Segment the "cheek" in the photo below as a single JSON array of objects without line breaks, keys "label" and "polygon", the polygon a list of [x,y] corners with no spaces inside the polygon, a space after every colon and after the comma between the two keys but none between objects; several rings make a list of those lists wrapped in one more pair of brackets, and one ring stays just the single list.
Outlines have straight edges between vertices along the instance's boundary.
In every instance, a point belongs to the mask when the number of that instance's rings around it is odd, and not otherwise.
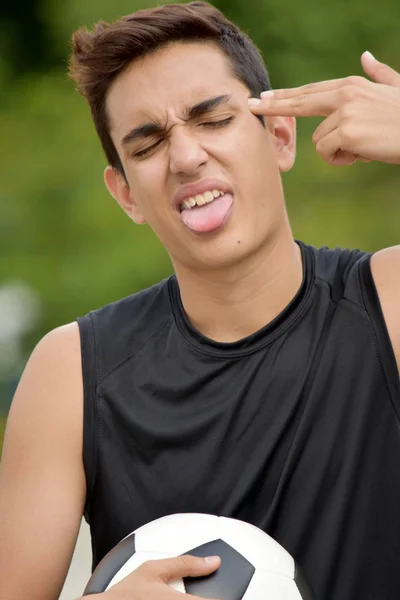
[{"label": "cheek", "polygon": [[164,198],[166,196],[165,173],[165,169],[163,165],[163,161],[152,160],[146,161],[134,169],[129,178],[130,185],[135,202],[143,213],[146,219],[152,215],[157,214],[165,203]]},{"label": "cheek", "polygon": [[250,115],[246,122],[246,127],[242,129],[236,141],[236,159],[235,170],[239,173],[240,183],[244,195],[249,195],[264,199],[267,197],[275,196],[280,184],[280,174],[275,150],[274,139],[267,127],[264,127],[256,117]]},{"label": "cheek", "polygon": [[257,193],[269,187],[274,177],[274,172],[278,170],[274,150],[271,141],[271,137],[266,129],[265,130],[259,121],[249,123],[248,131],[241,135],[236,144],[237,150],[237,163],[238,171],[240,168],[242,182],[246,182],[246,187]]},{"label": "cheek", "polygon": [[250,114],[244,118],[243,128],[242,126],[235,141],[237,147],[240,151],[247,163],[255,160],[261,160],[265,163],[271,157],[273,150],[271,143],[270,135],[268,131],[254,115]]}]

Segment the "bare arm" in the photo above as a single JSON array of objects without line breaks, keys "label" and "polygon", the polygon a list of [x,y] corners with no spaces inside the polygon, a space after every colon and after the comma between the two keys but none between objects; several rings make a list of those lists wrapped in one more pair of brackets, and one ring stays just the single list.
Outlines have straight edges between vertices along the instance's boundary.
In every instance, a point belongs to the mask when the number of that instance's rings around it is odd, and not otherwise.
[{"label": "bare arm", "polygon": [[[58,600],[68,569],[77,537],[86,494],[85,476],[82,462],[83,396],[79,332],[76,324],[71,324],[53,331],[42,340],[32,354],[19,385],[10,411],[0,471],[0,600]],[[188,556],[147,562],[107,592],[91,596],[103,600],[178,600],[183,595],[167,586],[168,580],[189,576],[204,576],[214,571],[220,564],[219,560],[210,563],[201,558]],[[187,595],[188,600],[195,600],[195,596]]]},{"label": "bare arm", "polygon": [[51,332],[38,344],[28,363],[14,398],[8,419],[0,471],[0,576],[2,600],[56,600],[60,593],[70,562],[77,536],[84,504],[86,489],[82,458],[83,399],[79,331],[76,324],[72,323]]},{"label": "bare arm", "polygon": [[400,301],[400,245],[382,249],[373,255],[371,261],[371,268],[386,323],[396,359],[398,368],[400,375],[400,313],[399,309]]}]

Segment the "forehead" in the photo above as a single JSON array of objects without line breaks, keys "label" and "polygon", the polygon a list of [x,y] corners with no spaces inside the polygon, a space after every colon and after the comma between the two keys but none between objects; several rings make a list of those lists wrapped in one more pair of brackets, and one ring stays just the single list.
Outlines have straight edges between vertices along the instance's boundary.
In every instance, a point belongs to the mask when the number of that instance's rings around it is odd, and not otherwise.
[{"label": "forehead", "polygon": [[210,97],[237,92],[246,93],[246,87],[234,77],[228,59],[219,48],[210,43],[174,43],[152,54],[133,62],[115,81],[109,91],[107,99],[107,110],[110,120],[111,130],[120,130],[127,123],[139,122],[145,118],[164,120],[168,117],[181,114],[185,108]]}]

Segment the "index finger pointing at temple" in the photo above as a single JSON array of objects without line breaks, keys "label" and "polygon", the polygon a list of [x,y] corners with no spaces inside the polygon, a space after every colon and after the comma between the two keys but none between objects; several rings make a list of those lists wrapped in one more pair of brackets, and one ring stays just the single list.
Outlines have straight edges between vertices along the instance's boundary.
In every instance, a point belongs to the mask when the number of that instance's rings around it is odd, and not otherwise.
[{"label": "index finger pointing at temple", "polygon": [[291,116],[295,117],[308,116],[328,116],[339,107],[340,99],[338,90],[319,93],[298,95],[291,98],[283,98],[273,95],[265,98],[261,98],[257,104],[250,102],[255,99],[249,99],[249,107],[256,115],[271,116]]},{"label": "index finger pointing at temple", "polygon": [[[342,78],[338,79],[328,80],[307,84],[299,87],[274,90],[274,96],[280,99],[286,99],[304,95],[313,94],[336,90],[344,86],[349,83],[349,78]],[[262,92],[261,97],[263,97],[263,94],[268,94],[268,92]]]}]

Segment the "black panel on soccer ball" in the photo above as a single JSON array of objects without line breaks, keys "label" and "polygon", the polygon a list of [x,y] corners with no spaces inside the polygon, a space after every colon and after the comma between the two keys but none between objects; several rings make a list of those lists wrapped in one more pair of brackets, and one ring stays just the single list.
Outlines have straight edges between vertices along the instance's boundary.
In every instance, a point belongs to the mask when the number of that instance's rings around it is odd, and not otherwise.
[{"label": "black panel on soccer ball", "polygon": [[133,533],[117,544],[100,562],[97,566],[89,582],[84,591],[83,596],[87,595],[98,594],[105,591],[107,587],[115,575],[130,558],[135,552],[135,534]]},{"label": "black panel on soccer ball", "polygon": [[190,550],[185,553],[186,554],[202,557],[217,555],[221,557],[221,565],[217,571],[205,577],[191,578],[185,578],[184,582],[187,593],[205,598],[217,598],[221,600],[241,600],[249,585],[256,568],[244,557],[227,543],[222,540],[218,539]]}]

